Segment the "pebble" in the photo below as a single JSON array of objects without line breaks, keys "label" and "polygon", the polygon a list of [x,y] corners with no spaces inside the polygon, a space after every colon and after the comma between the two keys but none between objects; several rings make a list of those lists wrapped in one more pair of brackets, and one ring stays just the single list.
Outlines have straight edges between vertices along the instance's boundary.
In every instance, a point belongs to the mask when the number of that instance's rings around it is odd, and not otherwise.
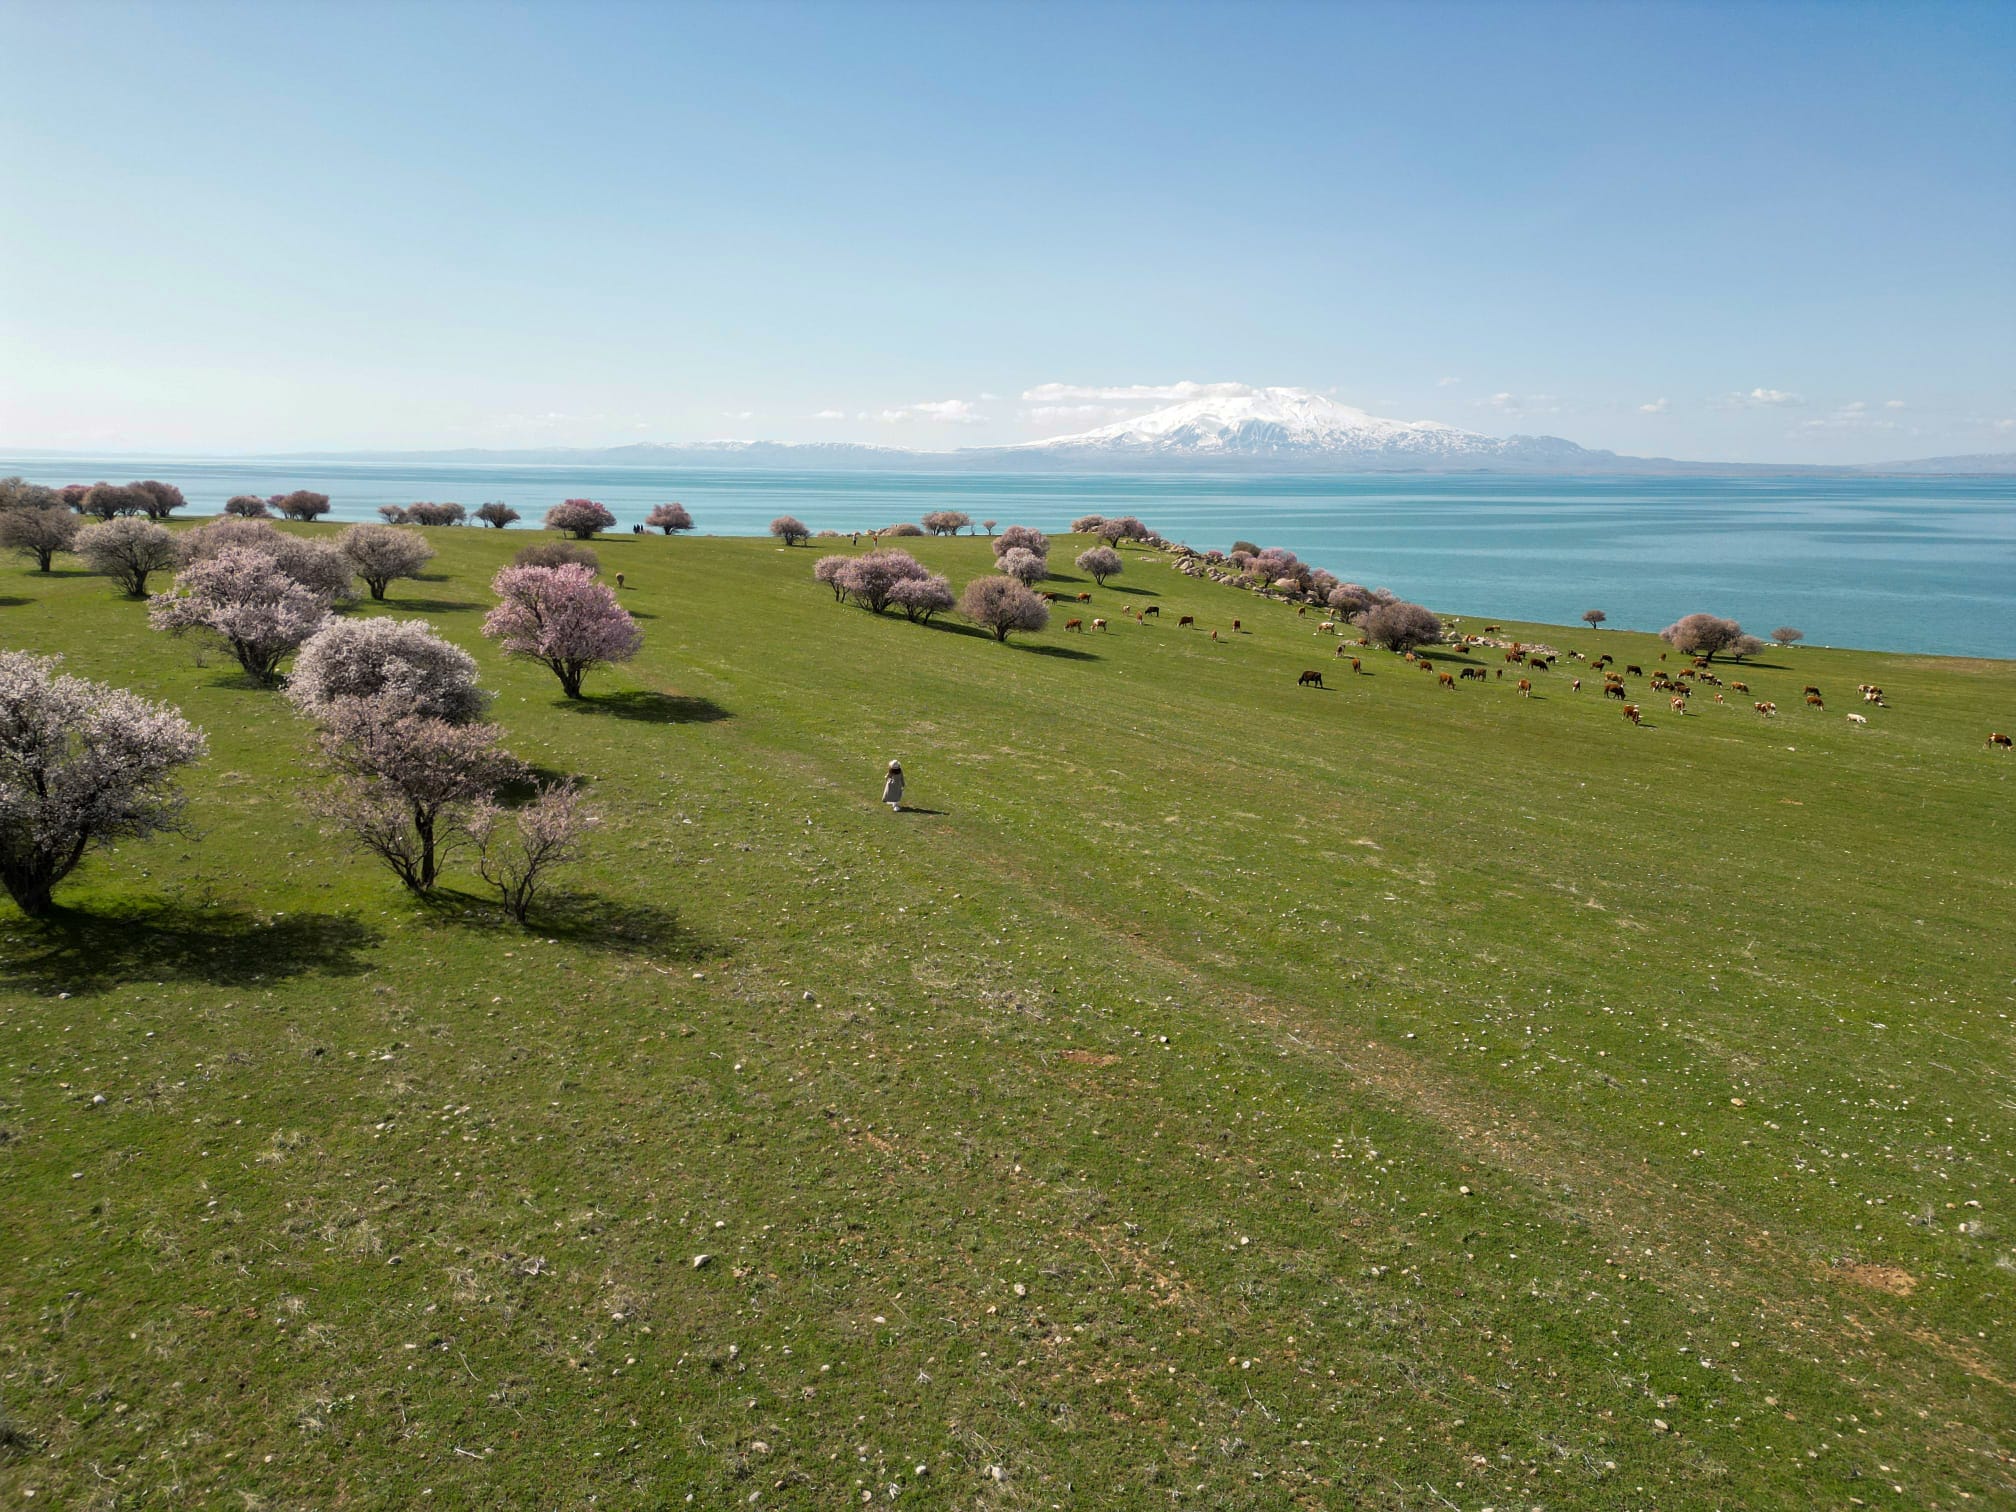
[{"label": "pebble", "polygon": [[712,1254],[695,1254],[691,1261],[691,1267],[696,1270],[703,1268],[715,1258]]}]

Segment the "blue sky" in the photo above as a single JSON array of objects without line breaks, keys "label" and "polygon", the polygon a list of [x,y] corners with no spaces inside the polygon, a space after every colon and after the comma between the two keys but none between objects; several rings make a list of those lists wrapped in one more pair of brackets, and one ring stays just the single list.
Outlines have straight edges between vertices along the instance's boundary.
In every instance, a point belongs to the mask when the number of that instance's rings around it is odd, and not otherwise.
[{"label": "blue sky", "polygon": [[1114,392],[1211,381],[1306,387],[1378,413],[1669,456],[1826,462],[2016,448],[2016,5],[1025,5],[149,4],[0,0],[0,165],[0,446],[152,450],[579,444],[740,436],[948,447],[1055,435],[1153,406]]}]

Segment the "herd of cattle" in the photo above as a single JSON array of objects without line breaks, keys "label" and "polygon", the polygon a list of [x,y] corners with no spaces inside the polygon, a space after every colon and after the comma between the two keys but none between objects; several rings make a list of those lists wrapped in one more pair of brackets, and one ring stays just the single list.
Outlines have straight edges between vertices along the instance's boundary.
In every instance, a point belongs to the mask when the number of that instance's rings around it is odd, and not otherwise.
[{"label": "herd of cattle", "polygon": [[[1590,661],[1579,651],[1561,651],[1493,638],[1502,627],[1487,624],[1481,635],[1458,635],[1447,645],[1456,655],[1466,656],[1478,648],[1502,649],[1505,663],[1523,671],[1547,672],[1565,657],[1602,675],[1601,696],[1622,703],[1622,715],[1634,726],[1644,722],[1644,706],[1630,698],[1626,678],[1646,679],[1650,692],[1667,694],[1671,713],[1685,718],[1693,695],[1711,688],[1714,703],[1725,704],[1724,690],[1748,697],[1753,692],[1747,681],[1718,677],[1709,659],[1697,658],[1671,674],[1655,665],[1648,680],[1643,665],[1627,662],[1621,672],[1614,670],[1614,657],[1605,653]],[[1453,691],[1459,681],[1503,681],[1505,670],[1465,664],[1452,673],[1416,650],[1401,652],[1402,660],[1436,676],[1438,685]],[[1367,647],[1367,641],[1346,642],[1340,639],[1333,655],[1349,659],[1352,673],[1363,674],[1363,660],[1352,651]],[[1864,683],[1856,689],[1865,704],[1888,709],[1881,686]],[[1160,607],[1152,604],[1138,610],[1130,603],[1121,612],[1141,624],[1160,615]],[[1801,693],[1806,707],[1825,711],[1825,700],[1818,685],[1806,684]],[[1325,688],[1323,673],[1316,669],[1303,669],[1297,680],[1298,687]],[[1322,618],[1314,630],[1317,635],[1343,636],[1347,626],[1341,622]],[[1752,708],[1760,718],[1771,719],[1779,713],[1775,701],[1753,699]],[[1987,737],[1990,749],[2010,750],[2015,743],[2006,733],[1994,732]],[[1535,686],[1531,676],[1517,676],[1515,687],[1521,697],[1531,697]],[[1852,727],[1867,728],[1868,716],[1852,711],[1845,716]],[[1087,626],[1084,618],[1069,618],[1064,630],[1083,634]],[[1197,628],[1194,615],[1179,616],[1177,628]],[[1090,628],[1104,632],[1110,629],[1106,618],[1092,618]],[[1580,693],[1585,680],[1580,675],[1570,679],[1570,691]],[[1080,591],[1073,601],[1091,602],[1092,594]],[[1240,619],[1230,621],[1233,634],[1243,631]],[[1061,602],[1063,595],[1044,593],[1045,601]],[[1208,631],[1212,643],[1221,641],[1218,629]],[[1300,606],[1297,615],[1307,617],[1307,606]]]}]

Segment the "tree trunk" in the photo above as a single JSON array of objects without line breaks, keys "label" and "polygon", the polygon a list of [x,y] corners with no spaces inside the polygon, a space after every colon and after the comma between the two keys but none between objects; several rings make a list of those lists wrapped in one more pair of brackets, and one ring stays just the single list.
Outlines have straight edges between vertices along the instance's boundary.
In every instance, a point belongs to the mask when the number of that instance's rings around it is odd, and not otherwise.
[{"label": "tree trunk", "polygon": [[368,580],[372,599],[382,601],[385,597],[387,582],[380,580]]}]

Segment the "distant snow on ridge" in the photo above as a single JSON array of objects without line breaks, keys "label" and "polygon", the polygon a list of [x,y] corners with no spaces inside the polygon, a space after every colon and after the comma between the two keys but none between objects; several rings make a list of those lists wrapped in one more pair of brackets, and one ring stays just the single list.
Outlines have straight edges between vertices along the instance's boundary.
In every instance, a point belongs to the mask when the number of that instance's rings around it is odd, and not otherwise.
[{"label": "distant snow on ridge", "polygon": [[1072,461],[1281,461],[1385,467],[1404,466],[1584,463],[1608,456],[1554,437],[1493,437],[1434,421],[1404,421],[1377,417],[1304,389],[1268,388],[1250,392],[1188,399],[1139,417],[1076,434],[999,449],[999,453]]}]

